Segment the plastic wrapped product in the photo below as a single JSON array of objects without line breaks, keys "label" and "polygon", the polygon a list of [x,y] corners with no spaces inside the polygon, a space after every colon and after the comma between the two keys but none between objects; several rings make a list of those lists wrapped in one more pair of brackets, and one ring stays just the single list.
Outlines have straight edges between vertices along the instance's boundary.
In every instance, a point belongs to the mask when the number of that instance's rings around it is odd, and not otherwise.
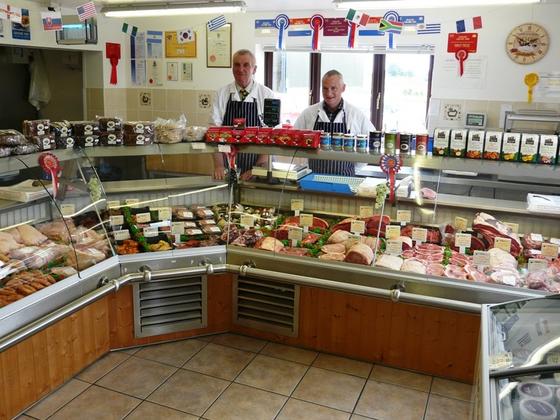
[{"label": "plastic wrapped product", "polygon": [[1,147],[0,145],[0,158],[2,157],[6,157],[11,155],[12,151],[13,150],[9,147]]},{"label": "plastic wrapped product", "polygon": [[150,136],[154,134],[154,123],[147,121],[135,121],[131,122],[125,122],[123,125],[123,134],[128,135],[141,134],[146,136],[150,134]]},{"label": "plastic wrapped product", "polygon": [[109,146],[122,145],[123,141],[122,132],[118,131],[110,133],[110,132],[107,133],[103,133],[99,136],[99,140],[102,146]]},{"label": "plastic wrapped product", "polygon": [[55,140],[57,149],[70,149],[74,148],[75,144],[75,139],[72,137],[60,137]]},{"label": "plastic wrapped product", "polygon": [[126,146],[136,146],[149,145],[153,143],[153,135],[138,134],[130,133],[125,132],[123,136],[123,144]]},{"label": "plastic wrapped product", "polygon": [[186,125],[186,117],[182,115],[178,120],[167,119],[169,120],[159,118],[154,122],[155,130],[155,141],[159,143],[171,144],[172,143],[178,143],[182,141],[184,132]]},{"label": "plastic wrapped product", "polygon": [[9,130],[0,130],[0,146],[12,147],[27,143],[25,136],[17,130],[7,129]]},{"label": "plastic wrapped product", "polygon": [[31,142],[37,145],[41,151],[46,150],[50,150],[55,149],[56,146],[55,139],[54,135],[50,134],[49,135],[39,136],[33,136],[29,138]]},{"label": "plastic wrapped product", "polygon": [[73,121],[72,124],[73,135],[76,137],[93,136],[93,135],[98,136],[99,134],[99,124],[95,121]]},{"label": "plastic wrapped product", "polygon": [[199,141],[203,141],[205,137],[205,135],[208,129],[207,127],[195,126],[188,126],[187,128],[186,126],[184,133],[183,140],[188,142]]},{"label": "plastic wrapped product", "polygon": [[54,134],[55,138],[55,139],[68,137],[72,135],[72,127],[69,121],[60,121],[58,122],[52,122],[51,125],[51,134]]},{"label": "plastic wrapped product", "polygon": [[98,117],[97,119],[99,126],[99,131],[103,133],[111,133],[118,132],[122,130],[122,120],[117,117],[110,118],[112,117]]},{"label": "plastic wrapped product", "polygon": [[39,147],[35,144],[31,144],[27,144],[19,145],[12,149],[12,154],[16,155],[20,155],[34,153],[38,151],[39,151]]},{"label": "plastic wrapped product", "polygon": [[211,235],[217,234],[221,234],[221,230],[218,226],[214,225],[206,225],[208,226],[203,226],[202,229],[205,234],[213,234]]},{"label": "plastic wrapped product", "polygon": [[50,119],[42,119],[40,120],[23,120],[23,133],[26,137],[39,136],[43,136],[49,134],[50,128]]},{"label": "plastic wrapped product", "polygon": [[75,143],[77,147],[83,147],[81,148],[98,146],[99,142],[99,136],[95,135],[90,135],[88,136],[76,136],[75,139]]}]

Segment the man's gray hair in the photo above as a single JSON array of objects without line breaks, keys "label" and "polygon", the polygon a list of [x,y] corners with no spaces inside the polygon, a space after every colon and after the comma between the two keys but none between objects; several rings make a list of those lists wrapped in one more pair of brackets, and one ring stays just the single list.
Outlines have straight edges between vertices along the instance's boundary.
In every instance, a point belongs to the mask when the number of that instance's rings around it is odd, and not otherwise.
[{"label": "man's gray hair", "polygon": [[250,56],[251,60],[253,65],[256,65],[256,58],[254,54],[250,50],[246,49],[239,49],[241,50],[237,50],[233,55],[233,60],[238,56],[242,55],[246,55]]},{"label": "man's gray hair", "polygon": [[342,82],[344,82],[343,75],[338,71],[334,69],[327,71],[323,76],[322,78],[323,80],[329,77],[331,77],[336,76],[340,78]]}]

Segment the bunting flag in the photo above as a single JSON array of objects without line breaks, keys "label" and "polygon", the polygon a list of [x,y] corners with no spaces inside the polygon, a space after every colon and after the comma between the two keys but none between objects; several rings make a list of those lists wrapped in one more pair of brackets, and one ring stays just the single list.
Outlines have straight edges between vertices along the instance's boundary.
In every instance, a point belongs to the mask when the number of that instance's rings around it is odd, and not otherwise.
[{"label": "bunting flag", "polygon": [[130,25],[129,24],[125,22],[122,26],[122,32],[132,37],[136,37],[136,36],[138,32],[138,27]]},{"label": "bunting flag", "polygon": [[177,31],[177,40],[178,44],[181,44],[190,42],[194,41],[195,37],[195,34],[193,29],[191,28],[187,28],[182,30]]},{"label": "bunting flag", "polygon": [[209,31],[213,31],[218,29],[227,24],[225,15],[221,15],[207,22],[207,26]]},{"label": "bunting flag", "polygon": [[44,31],[61,30],[62,28],[62,23],[61,12],[51,11],[46,12],[41,12],[41,17]]},{"label": "bunting flag", "polygon": [[355,24],[358,26],[366,26],[368,22],[370,16],[364,13],[360,12],[350,8],[346,17],[346,20]]},{"label": "bunting flag", "polygon": [[5,3],[0,3],[0,19],[6,20],[10,20],[12,22],[21,24],[22,20],[22,9],[18,7],[11,6]]},{"label": "bunting flag", "polygon": [[401,33],[403,28],[403,24],[402,22],[390,21],[383,19],[381,19],[379,27],[379,30],[384,32],[400,34]]},{"label": "bunting flag", "polygon": [[96,12],[95,5],[93,1],[91,1],[81,5],[76,8],[77,14],[80,21],[84,21],[88,19],[92,18],[96,16]]},{"label": "bunting flag", "polygon": [[481,16],[477,16],[470,19],[466,19],[456,21],[456,28],[458,33],[467,32],[471,32],[482,28],[482,20]]},{"label": "bunting flag", "polygon": [[418,25],[416,33],[419,35],[437,34],[441,33],[441,25],[442,24],[439,23],[435,24],[426,24],[422,26]]}]

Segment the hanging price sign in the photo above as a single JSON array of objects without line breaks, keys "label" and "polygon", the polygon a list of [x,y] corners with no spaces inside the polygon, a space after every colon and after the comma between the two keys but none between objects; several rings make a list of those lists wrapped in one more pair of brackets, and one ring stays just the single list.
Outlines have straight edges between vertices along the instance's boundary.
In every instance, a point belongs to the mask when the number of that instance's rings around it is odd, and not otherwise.
[{"label": "hanging price sign", "polygon": [[369,217],[373,216],[373,207],[371,206],[360,206],[359,213],[360,217],[363,218]]},{"label": "hanging price sign", "polygon": [[476,53],[477,51],[478,33],[450,33],[448,36],[448,45],[447,52],[455,54],[455,58],[459,61],[459,75],[462,76],[464,72],[464,63],[467,59],[470,53]]},{"label": "hanging price sign", "polygon": [[401,234],[401,230],[400,226],[394,225],[387,225],[386,228],[385,235],[386,239],[390,240],[398,238]]}]

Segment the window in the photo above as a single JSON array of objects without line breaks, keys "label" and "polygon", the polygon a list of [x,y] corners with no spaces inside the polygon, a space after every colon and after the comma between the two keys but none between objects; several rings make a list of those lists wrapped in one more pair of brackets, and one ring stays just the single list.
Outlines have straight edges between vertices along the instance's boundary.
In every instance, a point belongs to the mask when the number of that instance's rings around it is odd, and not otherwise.
[{"label": "window", "polygon": [[417,133],[426,131],[425,121],[430,91],[433,62],[433,56],[427,54],[409,53],[375,54],[363,52],[324,52],[320,53],[296,52],[274,52],[269,54],[274,58],[266,61],[265,72],[270,78],[269,85],[282,101],[282,122],[294,122],[298,115],[308,106],[311,94],[316,100],[320,100],[322,74],[335,68],[342,73],[347,86],[343,97],[367,115],[378,129]]}]

